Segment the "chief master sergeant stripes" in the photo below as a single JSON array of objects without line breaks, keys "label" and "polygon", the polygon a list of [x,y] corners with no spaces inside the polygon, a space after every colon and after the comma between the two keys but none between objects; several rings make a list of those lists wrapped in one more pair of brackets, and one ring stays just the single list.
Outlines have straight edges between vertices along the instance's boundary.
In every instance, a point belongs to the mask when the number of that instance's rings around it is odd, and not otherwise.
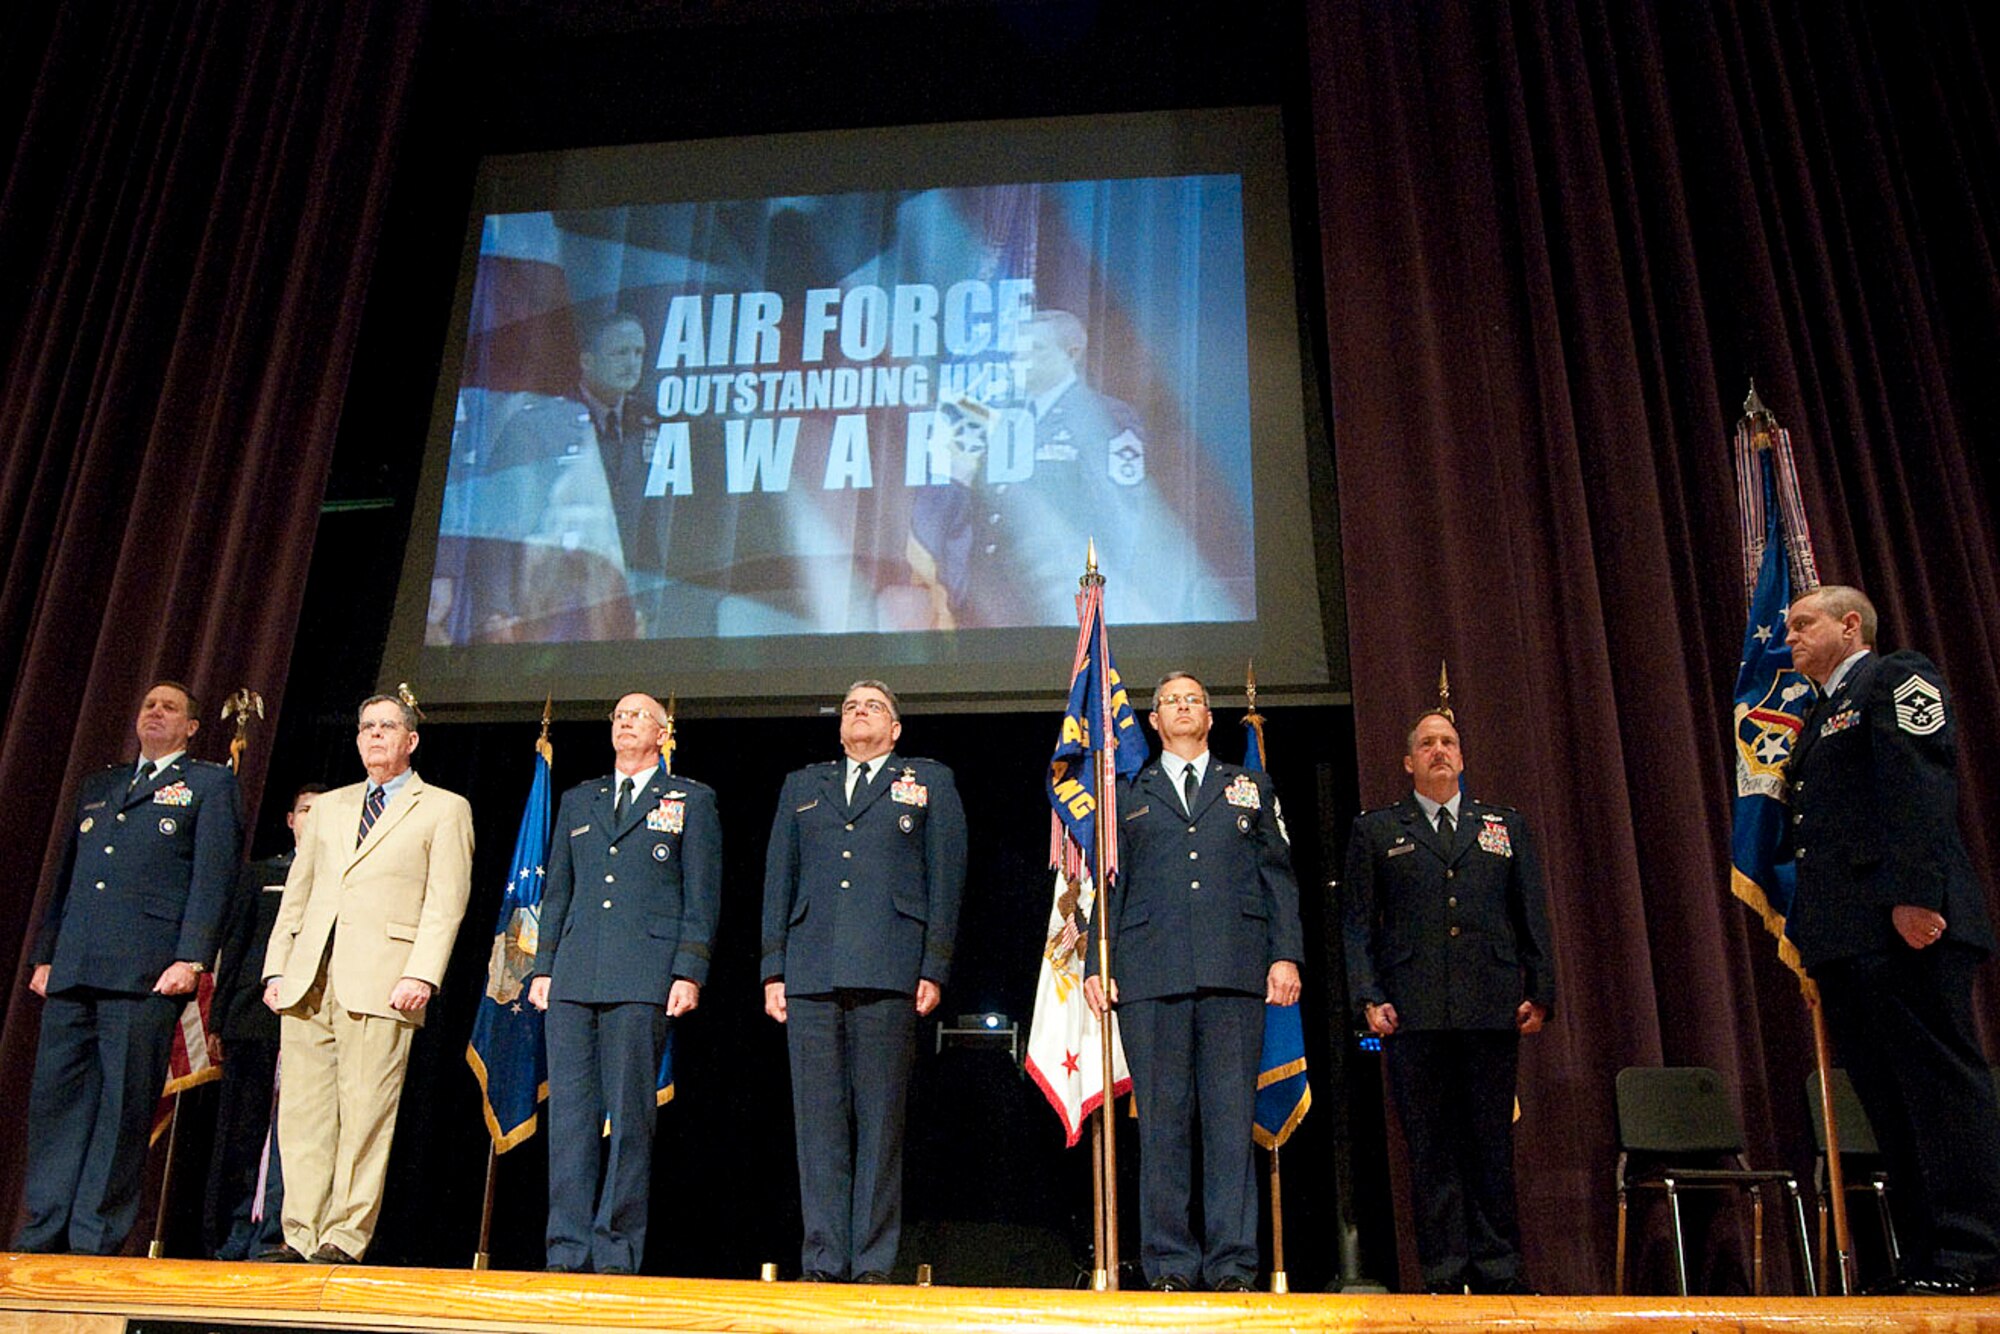
[{"label": "chief master sergeant stripes", "polygon": [[187,758],[186,745],[198,728],[197,703],[179,683],[159,682],[147,692],[136,719],[140,763],[118,765],[83,779],[63,860],[32,954],[31,990],[46,998],[30,1099],[24,1223],[14,1245],[20,1251],[116,1254],[134,1224],[150,1119],[165,1080],[175,1017],[215,954],[217,929],[237,870],[241,817],[236,777],[225,767]]},{"label": "chief master sergeant stripes", "polygon": [[803,1217],[802,1270],[812,1280],[883,1282],[895,1264],[900,1236],[904,1121],[917,1018],[936,1009],[949,970],[965,873],[965,822],[950,770],[939,764],[893,753],[901,728],[895,696],[878,680],[852,685],[842,705],[840,735],[847,760],[808,766],[789,775],[781,792],[768,848],[763,927],[766,1012],[787,1027]]},{"label": "chief master sergeant stripes", "polygon": [[[709,787],[663,769],[659,749],[666,716],[657,699],[637,693],[622,697],[611,715],[615,771],[564,792],[557,812],[530,1002],[547,1012],[550,1100],[550,1192],[546,1263],[555,1272],[636,1273],[644,1259],[658,1071],[670,1020],[695,1009],[708,974],[720,900],[721,838],[715,794]],[[609,1119],[609,1152],[600,1172],[600,1127]]]}]

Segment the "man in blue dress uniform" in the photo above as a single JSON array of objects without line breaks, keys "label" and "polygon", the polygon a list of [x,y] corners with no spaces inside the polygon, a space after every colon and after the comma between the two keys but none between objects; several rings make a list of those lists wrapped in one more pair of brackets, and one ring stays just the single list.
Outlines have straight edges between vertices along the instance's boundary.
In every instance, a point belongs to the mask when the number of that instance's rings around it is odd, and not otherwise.
[{"label": "man in blue dress uniform", "polygon": [[950,770],[940,764],[894,753],[901,729],[896,696],[878,680],[852,685],[842,704],[840,734],[845,760],[808,766],[787,776],[768,845],[762,937],[766,1012],[787,1028],[804,1229],[800,1266],[807,1280],[884,1282],[895,1265],[901,1226],[904,1121],[917,1019],[935,1010],[948,977],[965,873],[965,822]]},{"label": "man in blue dress uniform", "polygon": [[1542,875],[1525,819],[1513,808],[1475,800],[1461,792],[1462,755],[1455,723],[1440,711],[1422,714],[1408,735],[1404,765],[1415,790],[1401,802],[1356,816],[1349,843],[1344,901],[1344,938],[1350,997],[1369,1031],[1381,1037],[1387,1077],[1410,1150],[1414,1220],[1420,1266],[1426,1291],[1515,1294],[1530,1290],[1520,1255],[1513,1162],[1512,1121],[1520,1035],[1540,1031],[1555,1002]]},{"label": "man in blue dress uniform", "polygon": [[188,758],[186,745],[198,728],[197,705],[184,685],[162,681],[147,691],[135,724],[141,755],[83,780],[60,872],[48,899],[33,952],[30,989],[46,999],[30,1098],[24,1223],[14,1243],[17,1251],[117,1253],[135,1221],[151,1116],[166,1079],[174,1021],[215,956],[218,925],[238,870],[241,817],[237,782],[227,767]]},{"label": "man in blue dress uniform", "polygon": [[[705,785],[666,771],[659,760],[666,713],[649,694],[623,696],[611,714],[614,772],[565,791],[558,808],[529,1000],[546,1013],[550,1092],[547,1268],[557,1272],[636,1273],[644,1257],[658,1071],[670,1021],[695,1009],[708,972],[718,915],[721,877],[721,838],[715,793]],[[609,1152],[600,1173],[600,1128],[609,1120]]]},{"label": "man in blue dress uniform", "polygon": [[[1141,1161],[1141,1259],[1147,1281],[1158,1291],[1188,1291],[1199,1278],[1216,1291],[1250,1291],[1258,1269],[1258,1197],[1252,1141],[1265,1005],[1298,1003],[1303,945],[1296,886],[1277,800],[1268,776],[1215,760],[1206,747],[1212,720],[1205,687],[1189,673],[1172,672],[1158,684],[1149,721],[1162,740],[1162,756],[1142,769],[1119,798],[1120,882],[1113,889],[1112,988],[1138,1109]],[[1196,1241],[1190,1219],[1194,1122],[1201,1126],[1204,1238]],[[1109,1008],[1092,950],[1085,983],[1086,1001],[1101,1015]]]},{"label": "man in blue dress uniform", "polygon": [[2000,1285],[2000,1112],[1971,1013],[1974,974],[1994,945],[1983,894],[1958,831],[1954,711],[1938,667],[1914,651],[1875,654],[1877,611],[1859,589],[1829,584],[1796,600],[1788,613],[1788,639],[1796,667],[1821,686],[1821,698],[1807,715],[1787,768],[1797,882],[1786,931],[1820,989],[1832,1039],[1889,1162],[1892,1205],[1899,1210],[1907,1289],[1933,1295],[1973,1294]]}]

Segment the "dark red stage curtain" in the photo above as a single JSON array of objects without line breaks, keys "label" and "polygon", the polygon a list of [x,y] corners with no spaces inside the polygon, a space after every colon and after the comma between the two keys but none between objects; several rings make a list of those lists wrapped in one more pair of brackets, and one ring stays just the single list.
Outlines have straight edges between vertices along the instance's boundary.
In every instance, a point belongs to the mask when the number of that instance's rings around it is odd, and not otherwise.
[{"label": "dark red stage curtain", "polygon": [[[1609,1291],[1612,1274],[1613,1073],[1628,1063],[1712,1064],[1737,1086],[1756,1157],[1802,1161],[1809,1028],[1767,936],[1727,891],[1731,687],[1745,621],[1729,442],[1749,378],[1793,432],[1824,580],[1862,584],[1882,606],[1885,644],[1918,646],[1941,662],[1958,697],[1967,831],[1989,876],[2000,861],[1992,820],[2000,783],[1985,763],[2000,747],[2000,573],[1993,501],[2000,402],[2000,132],[1980,3],[1698,3],[1544,0],[1493,3],[1343,0],[1307,6],[1340,500],[1364,804],[1399,795],[1404,731],[1448,659],[1474,791],[1528,811],[1546,849],[1562,998],[1552,1030],[1525,1043],[1519,1161],[1529,1261],[1552,1291]],[[1713,1281],[1726,1284],[1737,1257],[1710,1251]]]},{"label": "dark red stage curtain", "polygon": [[[132,723],[143,687],[161,675],[191,683],[204,709],[196,756],[225,759],[230,731],[217,716],[225,692],[249,684],[275,709],[281,694],[355,341],[428,4],[406,0],[124,0],[98,4],[27,3],[1,22],[0,153],[0,483],[0,691],[9,702],[0,726],[0,845],[9,849],[0,907],[22,945],[67,827],[66,803],[78,774],[133,755]],[[5,995],[0,1077],[0,1226],[11,1237],[19,1186],[26,1085],[40,1011],[16,966]],[[256,732],[243,784],[253,812],[272,725]]]}]

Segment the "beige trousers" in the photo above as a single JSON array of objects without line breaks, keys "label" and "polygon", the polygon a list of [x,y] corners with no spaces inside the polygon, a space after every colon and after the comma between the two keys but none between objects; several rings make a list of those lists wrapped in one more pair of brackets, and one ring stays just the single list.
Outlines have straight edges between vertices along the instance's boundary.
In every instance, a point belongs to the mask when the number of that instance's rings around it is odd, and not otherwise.
[{"label": "beige trousers", "polygon": [[283,1232],[287,1244],[308,1258],[329,1242],[358,1260],[365,1254],[379,1216],[391,1144],[415,1026],[382,1017],[351,1013],[338,1004],[324,960],[313,988],[281,1018],[281,1062],[278,1133],[284,1172]]}]

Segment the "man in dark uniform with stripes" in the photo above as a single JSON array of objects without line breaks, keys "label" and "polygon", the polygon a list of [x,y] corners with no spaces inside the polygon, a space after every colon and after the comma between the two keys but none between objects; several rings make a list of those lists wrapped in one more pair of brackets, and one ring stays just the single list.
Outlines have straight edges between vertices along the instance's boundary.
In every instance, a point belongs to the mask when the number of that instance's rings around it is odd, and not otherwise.
[{"label": "man in dark uniform with stripes", "polygon": [[[621,698],[611,715],[615,771],[564,792],[557,812],[529,1002],[548,1012],[550,1191],[545,1264],[556,1272],[637,1273],[644,1256],[659,1066],[671,1021],[695,1009],[708,974],[721,896],[721,838],[715,793],[705,785],[667,772],[660,762],[666,715],[656,698],[638,692]],[[600,1128],[609,1120],[609,1154],[600,1173]]]},{"label": "man in dark uniform with stripes", "polygon": [[904,1121],[918,1018],[935,1010],[948,977],[965,873],[965,821],[950,771],[941,764],[894,753],[901,729],[897,699],[885,684],[867,679],[851,686],[841,706],[840,738],[845,759],[793,771],[782,788],[768,848],[762,935],[765,1011],[787,1028],[804,1229],[800,1267],[808,1281],[886,1282],[895,1265],[901,1226]]},{"label": "man in dark uniform with stripes", "polygon": [[32,954],[31,990],[46,999],[31,1090],[23,1224],[14,1244],[21,1251],[117,1254],[135,1222],[151,1116],[165,1083],[175,1020],[215,957],[217,928],[238,870],[241,818],[236,776],[224,766],[188,758],[185,748],[199,727],[196,702],[184,685],[163,681],[148,689],[137,716],[138,758],[83,779],[64,857]]},{"label": "man in dark uniform with stripes", "polygon": [[1985,900],[1959,833],[1953,708],[1938,667],[1914,651],[1875,654],[1877,611],[1858,589],[1830,584],[1796,599],[1788,613],[1788,640],[1796,667],[1821,687],[1822,697],[1808,714],[1787,766],[1797,884],[1785,931],[1820,990],[1838,1058],[1847,1070],[1889,1164],[1892,1205],[1899,1211],[1907,1290],[1933,1295],[1968,1295],[2000,1286],[2000,1111],[1971,1014],[1974,974],[1994,945]]},{"label": "man in dark uniform with stripes", "polygon": [[1414,1220],[1421,1273],[1427,1292],[1528,1293],[1521,1259],[1513,1163],[1512,1121],[1520,1035],[1540,1032],[1555,1000],[1542,874],[1525,818],[1513,808],[1475,800],[1461,792],[1462,755],[1455,721],[1440,711],[1424,713],[1408,733],[1404,763],[1415,790],[1397,804],[1357,816],[1350,836],[1344,892],[1344,939],[1350,997],[1370,1032],[1380,1036],[1388,1080],[1410,1150]]},{"label": "man in dark uniform with stripes", "polygon": [[[1258,1201],[1252,1134],[1266,1004],[1297,1004],[1303,948],[1297,889],[1275,794],[1267,776],[1216,760],[1206,746],[1212,719],[1204,686],[1190,674],[1174,671],[1159,683],[1149,719],[1164,749],[1119,795],[1120,880],[1113,890],[1110,1001],[1116,1004],[1140,1122],[1141,1265],[1151,1287],[1164,1291],[1188,1291],[1198,1280],[1218,1291],[1250,1291],[1259,1268]],[[1194,1236],[1190,1213],[1196,1121],[1201,1133],[1203,1238]],[[1085,982],[1086,1001],[1101,1015],[1108,1008],[1093,949]]]}]

